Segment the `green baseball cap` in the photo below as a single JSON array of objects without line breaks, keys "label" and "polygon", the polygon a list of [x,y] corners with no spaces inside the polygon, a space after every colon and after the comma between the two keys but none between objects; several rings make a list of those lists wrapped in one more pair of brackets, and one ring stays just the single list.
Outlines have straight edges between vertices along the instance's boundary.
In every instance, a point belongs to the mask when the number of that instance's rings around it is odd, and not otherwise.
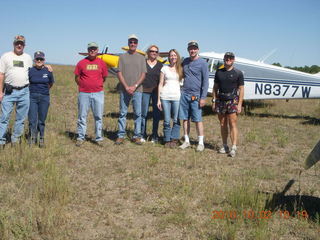
[{"label": "green baseball cap", "polygon": [[99,48],[98,44],[94,42],[90,42],[90,44],[89,42],[87,47],[88,49],[91,48],[95,48],[93,47],[98,48]]}]

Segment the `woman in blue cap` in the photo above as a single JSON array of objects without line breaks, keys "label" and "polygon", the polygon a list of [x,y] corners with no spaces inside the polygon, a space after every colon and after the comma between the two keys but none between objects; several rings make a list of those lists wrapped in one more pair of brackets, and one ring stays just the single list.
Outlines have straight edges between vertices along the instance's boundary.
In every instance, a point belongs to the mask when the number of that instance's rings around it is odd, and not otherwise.
[{"label": "woman in blue cap", "polygon": [[48,70],[47,66],[44,65],[45,61],[45,55],[42,51],[38,51],[34,53],[34,65],[29,71],[29,77],[30,87],[29,85],[30,93],[30,105],[28,117],[29,119],[29,144],[36,144],[38,141],[38,136],[40,132],[39,147],[41,148],[45,146],[44,139],[45,123],[50,103],[50,89],[54,82],[54,78],[52,72]]}]

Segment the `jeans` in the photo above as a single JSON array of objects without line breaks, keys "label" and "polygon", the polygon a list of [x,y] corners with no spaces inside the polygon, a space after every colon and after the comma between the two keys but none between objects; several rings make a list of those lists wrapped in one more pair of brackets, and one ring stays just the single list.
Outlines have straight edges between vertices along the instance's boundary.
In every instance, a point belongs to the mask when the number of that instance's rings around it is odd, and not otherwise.
[{"label": "jeans", "polygon": [[29,133],[31,137],[31,139],[37,139],[38,135],[38,132],[40,132],[40,138],[44,139],[45,123],[50,103],[50,95],[47,95],[39,93],[30,93],[30,105],[28,117],[29,121]]},{"label": "jeans", "polygon": [[142,137],[141,132],[141,113],[142,93],[140,92],[134,92],[133,96],[124,91],[120,91],[120,113],[118,121],[118,138],[124,138],[126,133],[126,118],[128,110],[129,105],[132,98],[133,111],[134,115],[134,134],[133,138],[140,138]]},{"label": "jeans", "polygon": [[[168,142],[174,139],[179,139],[180,137],[180,122],[178,118],[179,109],[180,101],[178,100],[161,100],[163,110],[164,114],[164,121],[163,125],[164,139],[165,142]],[[172,116],[173,121],[173,125],[171,128],[170,123],[171,117]]]},{"label": "jeans", "polygon": [[143,137],[147,137],[147,133],[146,131],[147,127],[148,109],[149,111],[150,97],[152,100],[152,116],[153,120],[152,137],[154,139],[158,139],[158,128],[161,115],[161,113],[157,106],[157,100],[158,98],[157,93],[157,89],[150,93],[142,93],[142,97],[141,116],[141,132]]},{"label": "jeans", "polygon": [[95,141],[102,141],[103,139],[102,133],[103,125],[103,121],[104,99],[104,93],[105,92],[102,91],[98,92],[89,93],[83,92],[79,92],[78,99],[78,119],[77,124],[78,136],[77,140],[85,140],[86,128],[87,128],[86,124],[86,120],[89,108],[91,108],[95,122],[95,137],[96,135]]},{"label": "jeans", "polygon": [[14,130],[11,138],[11,142],[16,143],[22,134],[24,129],[24,122],[27,116],[30,102],[29,97],[29,87],[26,87],[20,90],[13,90],[11,94],[5,94],[1,103],[1,107],[2,113],[0,119],[0,144],[2,145],[6,143],[6,139],[5,137],[10,117],[11,113],[14,108],[14,104],[16,104],[16,118],[14,126]]},{"label": "jeans", "polygon": [[197,96],[198,98],[198,100],[196,100],[192,101],[191,98],[193,96],[183,93],[184,92],[181,93],[180,102],[179,119],[182,120],[189,120],[191,117],[191,121],[194,122],[202,122],[202,108],[200,108],[199,103],[199,96]]}]

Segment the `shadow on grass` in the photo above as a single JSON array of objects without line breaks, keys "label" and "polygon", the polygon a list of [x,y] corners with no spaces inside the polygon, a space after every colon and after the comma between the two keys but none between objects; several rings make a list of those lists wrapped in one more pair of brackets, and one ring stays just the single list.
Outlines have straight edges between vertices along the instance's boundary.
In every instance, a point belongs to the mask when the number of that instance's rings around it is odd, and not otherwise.
[{"label": "shadow on grass", "polygon": [[261,113],[256,113],[248,112],[247,111],[246,116],[253,117],[268,118],[270,117],[288,119],[298,119],[307,120],[302,122],[301,123],[301,124],[306,125],[320,125],[320,119],[308,116],[290,116],[282,114]]},{"label": "shadow on grass", "polygon": [[312,196],[304,195],[284,195],[291,187],[296,180],[290,180],[287,184],[282,192],[273,193],[271,199],[267,200],[265,205],[265,209],[274,212],[278,210],[287,211],[289,212],[290,216],[301,217],[308,215],[308,219],[316,222],[320,223],[320,198]]},{"label": "shadow on grass", "polygon": [[[103,117],[108,117],[114,119],[118,119],[120,114],[118,113],[120,112],[109,112],[111,113],[104,114]],[[125,118],[130,119],[134,119],[134,114],[132,112],[128,112],[127,115],[127,117]],[[150,120],[148,119],[152,119],[152,111],[149,111],[147,115],[147,119]],[[163,115],[161,111],[160,121],[161,120],[163,120]]]},{"label": "shadow on grass", "polygon": [[[78,134],[74,132],[68,131],[66,131],[62,134],[65,136],[69,138],[70,140],[75,141],[77,140]],[[96,143],[95,139],[86,135],[85,136],[85,140],[92,143]]]}]

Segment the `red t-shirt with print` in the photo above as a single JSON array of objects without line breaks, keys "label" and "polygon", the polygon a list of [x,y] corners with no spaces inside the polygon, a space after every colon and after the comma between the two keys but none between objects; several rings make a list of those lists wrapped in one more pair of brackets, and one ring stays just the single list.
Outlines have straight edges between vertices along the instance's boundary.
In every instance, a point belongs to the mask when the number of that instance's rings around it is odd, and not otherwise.
[{"label": "red t-shirt with print", "polygon": [[93,59],[95,60],[90,60],[86,58],[82,60],[77,63],[74,73],[75,75],[79,76],[79,91],[82,92],[88,92],[86,93],[95,92],[99,92],[103,90],[103,78],[108,76],[108,72],[107,67],[105,63],[100,59],[98,58]]}]

